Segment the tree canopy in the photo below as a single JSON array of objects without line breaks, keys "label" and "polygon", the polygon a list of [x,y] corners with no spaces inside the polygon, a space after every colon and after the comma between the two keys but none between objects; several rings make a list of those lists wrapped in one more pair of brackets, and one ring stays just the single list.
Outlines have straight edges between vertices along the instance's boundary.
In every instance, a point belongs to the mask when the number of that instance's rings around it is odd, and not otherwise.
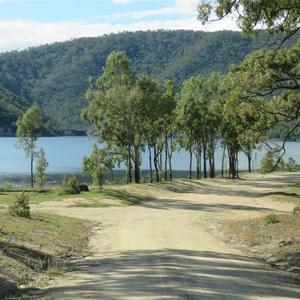
[{"label": "tree canopy", "polygon": [[266,29],[270,34],[283,33],[287,38],[298,32],[300,27],[300,2],[297,0],[274,0],[270,1],[260,0],[255,1],[243,0],[218,0],[216,4],[214,4],[210,1],[201,1],[198,7],[198,18],[204,23],[214,20],[223,18],[229,15],[237,18],[237,23],[244,33],[249,34],[256,34],[261,30]]}]

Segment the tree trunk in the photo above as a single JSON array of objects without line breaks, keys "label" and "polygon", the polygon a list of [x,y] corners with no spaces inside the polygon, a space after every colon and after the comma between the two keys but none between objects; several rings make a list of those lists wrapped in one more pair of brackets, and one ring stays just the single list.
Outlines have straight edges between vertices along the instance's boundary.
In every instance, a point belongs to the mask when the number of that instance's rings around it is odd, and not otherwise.
[{"label": "tree trunk", "polygon": [[236,174],[236,178],[239,178],[239,169],[238,162],[239,164],[238,157],[238,151],[236,151],[236,156],[235,154],[236,160],[235,159],[236,164],[235,162]]},{"label": "tree trunk", "polygon": [[169,180],[172,181],[172,156],[173,151],[172,150],[172,145],[173,141],[171,137],[170,141],[170,145],[168,153],[169,169]]},{"label": "tree trunk", "polygon": [[112,168],[111,170],[111,182],[115,181],[114,180],[114,172]]},{"label": "tree trunk", "polygon": [[248,172],[251,173],[252,171],[251,163],[252,159],[252,149],[250,149],[250,151],[249,149],[247,153],[248,163]]},{"label": "tree trunk", "polygon": [[207,157],[206,153],[207,147],[206,145],[203,145],[203,166],[204,174],[204,178],[207,178],[207,162],[206,164]]},{"label": "tree trunk", "polygon": [[224,171],[225,157],[226,146],[224,144],[223,148],[222,157],[222,161],[221,174],[223,178],[224,176]]},{"label": "tree trunk", "polygon": [[127,165],[127,182],[130,183],[132,182],[132,169],[131,154],[131,147],[129,146]]},{"label": "tree trunk", "polygon": [[199,145],[196,148],[196,154],[195,152],[196,158],[196,177],[198,180],[201,179],[201,149]]},{"label": "tree trunk", "polygon": [[192,177],[192,154],[193,150],[192,152],[192,146],[190,146],[189,152],[190,156],[189,171],[189,178],[191,181]]},{"label": "tree trunk", "polygon": [[33,188],[33,165],[34,155],[33,151],[31,151],[31,188]]},{"label": "tree trunk", "polygon": [[235,158],[236,153],[235,150],[234,150],[229,147],[228,149],[229,165],[229,176],[231,179],[235,179],[236,177],[236,156]]},{"label": "tree trunk", "polygon": [[154,164],[156,172],[156,181],[159,182],[160,182],[159,169],[159,165],[158,167],[159,161],[158,163],[159,154],[157,152],[157,148],[155,144],[154,149]]},{"label": "tree trunk", "polygon": [[210,178],[215,178],[215,165],[214,154],[213,157],[211,157],[209,161],[210,165]]},{"label": "tree trunk", "polygon": [[153,177],[152,162],[152,156],[151,149],[148,143],[149,160],[149,164],[150,178],[150,182],[153,183]]},{"label": "tree trunk", "polygon": [[168,180],[167,171],[168,155],[168,140],[169,139],[165,138],[165,159],[164,174],[164,178],[166,182]]},{"label": "tree trunk", "polygon": [[134,163],[135,163],[134,167],[135,183],[140,183],[140,150],[139,146],[134,146]]},{"label": "tree trunk", "polygon": [[159,155],[159,161],[158,159],[159,165],[159,170],[161,175],[162,175],[163,163],[163,150],[162,152],[163,147],[162,149],[161,147]]}]

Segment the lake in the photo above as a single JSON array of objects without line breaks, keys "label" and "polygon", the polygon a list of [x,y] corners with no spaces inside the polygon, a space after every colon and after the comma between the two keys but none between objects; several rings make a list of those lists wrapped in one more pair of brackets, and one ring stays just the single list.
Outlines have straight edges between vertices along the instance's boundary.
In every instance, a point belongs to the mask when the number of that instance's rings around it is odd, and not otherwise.
[{"label": "lake", "polygon": [[[53,183],[60,181],[61,175],[66,174],[72,174],[76,175],[80,174],[82,157],[91,153],[93,143],[97,142],[97,139],[93,139],[86,137],[78,137],[41,137],[38,141],[37,149],[42,148],[46,151],[46,157],[49,164],[46,173],[52,176],[47,180]],[[21,184],[19,183],[30,174],[30,160],[25,158],[24,150],[15,147],[17,139],[13,137],[0,137],[0,187],[6,181]],[[185,151],[175,152],[173,156],[173,170],[188,171],[189,165],[189,154]],[[300,142],[288,142],[286,145],[286,153],[284,157],[286,160],[289,156],[295,159],[297,164],[300,164]],[[259,162],[266,152],[266,149],[259,151],[254,150],[253,161],[254,170],[258,170]],[[239,170],[247,170],[247,160],[244,154],[240,152],[239,159]],[[219,147],[216,153],[216,169],[221,169],[221,149]],[[142,155],[143,160],[141,168],[145,170],[149,169],[147,155],[146,153]],[[181,174],[185,177],[187,177],[187,172]],[[124,164],[121,168],[124,169]]]}]

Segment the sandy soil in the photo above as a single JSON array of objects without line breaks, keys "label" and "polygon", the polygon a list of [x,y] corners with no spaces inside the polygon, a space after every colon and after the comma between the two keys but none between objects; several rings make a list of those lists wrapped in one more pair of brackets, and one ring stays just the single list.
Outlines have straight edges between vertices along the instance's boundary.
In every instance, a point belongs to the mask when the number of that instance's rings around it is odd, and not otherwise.
[{"label": "sandy soil", "polygon": [[33,208],[58,214],[78,217],[96,221],[98,225],[89,244],[94,255],[74,262],[75,269],[52,282],[50,286],[38,291],[36,299],[241,299],[300,299],[300,286],[286,274],[273,269],[267,264],[245,255],[222,241],[222,221],[228,219],[241,219],[260,216],[270,213],[290,212],[295,205],[273,201],[269,197],[275,188],[289,183],[300,182],[300,173],[291,174],[271,175],[264,177],[248,177],[243,180],[232,181],[223,179],[195,181],[191,183],[179,182],[167,185],[164,190],[158,189],[149,191],[156,199],[136,206],[96,208],[83,208],[67,207],[62,203],[46,203]]}]

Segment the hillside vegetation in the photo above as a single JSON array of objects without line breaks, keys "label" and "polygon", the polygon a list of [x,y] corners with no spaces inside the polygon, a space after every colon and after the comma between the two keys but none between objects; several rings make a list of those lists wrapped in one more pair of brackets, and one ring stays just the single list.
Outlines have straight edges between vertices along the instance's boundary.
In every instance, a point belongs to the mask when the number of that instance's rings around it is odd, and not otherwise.
[{"label": "hillside vegetation", "polygon": [[[8,99],[13,95],[18,98],[12,103],[17,107],[27,107],[27,102],[30,104],[35,102],[41,106],[43,113],[51,118],[45,124],[48,131],[59,130],[85,130],[88,126],[81,121],[79,116],[82,109],[86,104],[85,96],[88,86],[88,77],[100,77],[107,56],[113,51],[124,51],[132,61],[137,72],[146,74],[161,82],[166,79],[171,79],[177,83],[181,83],[191,76],[200,74],[207,77],[212,71],[227,72],[231,64],[242,62],[245,56],[251,52],[265,45],[266,39],[263,35],[253,38],[244,38],[237,32],[226,31],[210,33],[178,30],[178,31],[137,32],[133,33],[129,32],[107,35],[96,38],[84,38],[32,48],[20,52],[16,51],[0,54],[0,83],[5,89],[0,91],[1,97]],[[4,114],[9,117],[1,120],[1,127],[10,126],[15,121],[16,111],[12,106],[8,113]],[[1,107],[5,111],[5,104],[0,102]]]}]

